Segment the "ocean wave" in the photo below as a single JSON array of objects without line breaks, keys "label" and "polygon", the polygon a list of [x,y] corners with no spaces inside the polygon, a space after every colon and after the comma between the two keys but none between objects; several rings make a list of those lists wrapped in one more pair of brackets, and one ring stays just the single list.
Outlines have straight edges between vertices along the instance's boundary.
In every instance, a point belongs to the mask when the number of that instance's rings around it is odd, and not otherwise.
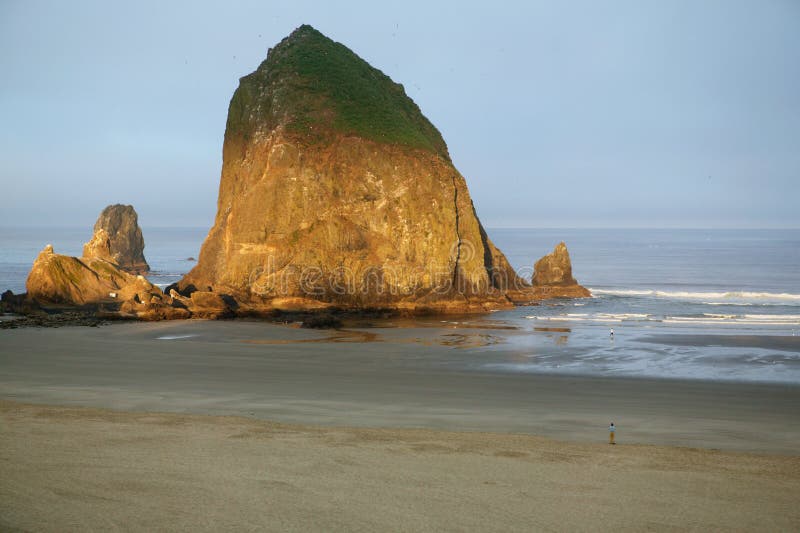
[{"label": "ocean wave", "polygon": [[745,302],[741,301],[711,302],[703,301],[701,304],[711,306],[718,306],[741,307],[764,307],[787,306],[793,306],[793,303],[784,301],[782,302],[777,301],[773,302]]},{"label": "ocean wave", "polygon": [[800,326],[800,321],[781,320],[781,317],[776,316],[776,320],[759,320],[737,319],[720,319],[710,318],[706,319],[678,317],[669,317],[664,319],[662,323],[671,324],[694,325],[718,325],[722,324],[735,325],[758,326]]},{"label": "ocean wave", "polygon": [[600,313],[586,314],[574,313],[551,316],[531,315],[525,316],[526,319],[539,321],[556,322],[568,322],[601,323],[607,324],[616,323],[657,323],[681,325],[728,325],[751,326],[787,326],[800,327],[800,315],[764,314],[724,314],[706,313],[686,315],[658,315],[627,313]]},{"label": "ocean wave", "polygon": [[658,322],[662,320],[658,317],[653,315],[632,313],[595,313],[591,314],[581,313],[570,313],[561,315],[551,316],[529,315],[524,317],[529,320],[552,321],[599,322],[602,323],[617,322],[615,323],[626,322],[654,321]]},{"label": "ocean wave", "polygon": [[[729,303],[739,303],[743,302],[760,303],[766,301],[779,301],[785,303],[800,303],[800,294],[745,291],[708,292],[678,291],[665,291],[653,289],[636,290],[622,289],[589,289],[595,295],[601,295],[631,297],[643,297],[686,300],[700,300],[710,305],[725,305]],[[714,300],[714,302],[705,302],[707,300]]]}]

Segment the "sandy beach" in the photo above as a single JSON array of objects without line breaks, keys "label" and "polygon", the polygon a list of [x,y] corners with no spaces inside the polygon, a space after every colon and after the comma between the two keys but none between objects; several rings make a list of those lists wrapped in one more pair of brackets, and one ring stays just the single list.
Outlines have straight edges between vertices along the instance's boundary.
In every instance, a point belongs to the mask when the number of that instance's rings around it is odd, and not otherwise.
[{"label": "sandy beach", "polygon": [[[0,529],[45,531],[92,530],[316,530],[320,531],[519,530],[792,530],[800,526],[799,387],[772,383],[746,383],[489,372],[471,362],[513,356],[513,343],[502,342],[518,332],[494,327],[490,322],[455,328],[420,322],[420,327],[353,328],[342,331],[314,331],[260,322],[183,322],[117,324],[98,328],[23,329],[2,331],[0,341],[0,455]],[[606,427],[612,419],[618,426],[618,446],[608,446]]]},{"label": "sandy beach", "polygon": [[1,402],[0,530],[9,531],[173,530],[372,531],[693,530],[789,531],[800,527],[797,495],[800,491],[800,461],[799,457],[732,453],[689,448],[597,443],[568,443],[524,435],[385,429],[326,428],[285,425],[243,418],[145,413],[125,413],[100,409],[48,407]]}]

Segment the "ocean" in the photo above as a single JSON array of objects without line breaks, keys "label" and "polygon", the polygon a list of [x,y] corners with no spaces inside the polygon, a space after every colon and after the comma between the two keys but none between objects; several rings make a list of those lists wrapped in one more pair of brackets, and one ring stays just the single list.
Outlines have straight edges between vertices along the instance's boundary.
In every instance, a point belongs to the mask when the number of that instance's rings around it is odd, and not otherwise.
[{"label": "ocean", "polygon": [[548,229],[497,229],[489,234],[516,268],[526,267],[562,239],[569,247],[575,278],[594,293],[591,299],[549,301],[536,306],[495,313],[494,318],[510,322],[533,334],[509,338],[515,349],[515,359],[477,364],[483,367],[514,372],[545,372],[602,375],[800,383],[800,339],[784,339],[800,335],[800,230]]},{"label": "ocean", "polygon": [[[53,244],[55,253],[81,257],[83,246],[91,237],[91,228],[49,227],[30,227],[22,228],[0,227],[0,292],[11,289],[14,293],[25,293],[25,281],[32,264],[39,252],[48,244]],[[148,278],[151,282],[163,287],[177,281],[194,266],[201,245],[209,229],[200,227],[178,228],[151,227],[142,229],[145,242],[145,257],[152,271]]]},{"label": "ocean", "polygon": [[[567,242],[576,279],[594,293],[592,299],[548,301],[536,306],[492,313],[491,320],[515,325],[522,332],[486,349],[492,354],[475,358],[466,351],[458,364],[485,371],[554,373],[781,382],[800,384],[800,345],[787,337],[800,336],[800,230],[550,229],[487,229],[490,237],[519,272],[529,279],[534,261],[551,250],[560,240]],[[85,228],[0,228],[0,290],[24,291],[25,279],[33,260],[45,244],[52,243],[57,253],[79,255],[91,232]],[[144,228],[145,256],[154,272],[148,278],[162,287],[176,281],[192,267],[208,228]]]}]

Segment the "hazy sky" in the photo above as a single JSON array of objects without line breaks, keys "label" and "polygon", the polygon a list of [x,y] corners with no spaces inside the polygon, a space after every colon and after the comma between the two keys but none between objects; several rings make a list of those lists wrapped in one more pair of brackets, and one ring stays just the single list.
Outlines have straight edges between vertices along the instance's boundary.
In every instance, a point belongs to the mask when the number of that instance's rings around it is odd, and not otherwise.
[{"label": "hazy sky", "polygon": [[467,180],[479,215],[487,227],[800,227],[800,0],[573,2],[301,2],[82,2],[0,1],[0,225],[40,225],[91,226],[102,208],[109,203],[133,203],[143,226],[180,225],[210,226],[215,213],[227,106],[240,77],[256,69],[270,47],[305,22],[345,45],[401,84],[443,134],[455,164]]}]

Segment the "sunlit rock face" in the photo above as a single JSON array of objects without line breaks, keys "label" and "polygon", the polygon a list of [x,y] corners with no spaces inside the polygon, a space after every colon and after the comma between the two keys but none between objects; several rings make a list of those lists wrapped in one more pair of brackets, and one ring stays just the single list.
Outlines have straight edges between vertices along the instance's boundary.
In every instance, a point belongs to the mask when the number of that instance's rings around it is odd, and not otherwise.
[{"label": "sunlit rock face", "polygon": [[218,316],[219,310],[212,313],[195,313],[192,306],[187,306],[167,295],[141,275],[133,275],[118,268],[116,264],[97,257],[86,257],[78,258],[54,253],[53,245],[47,245],[36,258],[26,281],[27,300],[42,306],[83,307],[122,317],[150,320],[185,318],[192,316]]},{"label": "sunlit rock face", "polygon": [[111,294],[116,294],[123,287],[133,284],[137,280],[135,276],[120,270],[113,264],[101,258],[78,258],[54,253],[53,245],[47,245],[36,258],[26,281],[26,288],[28,297],[44,302],[66,304],[82,305],[115,300]]},{"label": "sunlit rock face", "polygon": [[239,303],[270,306],[272,302],[293,302],[301,308],[318,308],[320,303],[351,307],[431,308],[443,311],[483,310],[511,305],[507,289],[524,289],[530,285],[517,277],[501,252],[491,243],[476,215],[464,177],[453,166],[446,145],[437,129],[426,119],[404,89],[342,45],[334,42],[309,26],[302,26],[268,52],[267,59],[252,73],[242,78],[229,106],[216,219],[204,243],[196,266],[177,286],[184,295],[197,290],[233,296]]},{"label": "sunlit rock face", "polygon": [[544,256],[535,263],[532,284],[534,290],[537,295],[543,297],[590,297],[589,291],[578,284],[572,273],[572,265],[568,250],[564,242],[560,242],[550,254]]}]

